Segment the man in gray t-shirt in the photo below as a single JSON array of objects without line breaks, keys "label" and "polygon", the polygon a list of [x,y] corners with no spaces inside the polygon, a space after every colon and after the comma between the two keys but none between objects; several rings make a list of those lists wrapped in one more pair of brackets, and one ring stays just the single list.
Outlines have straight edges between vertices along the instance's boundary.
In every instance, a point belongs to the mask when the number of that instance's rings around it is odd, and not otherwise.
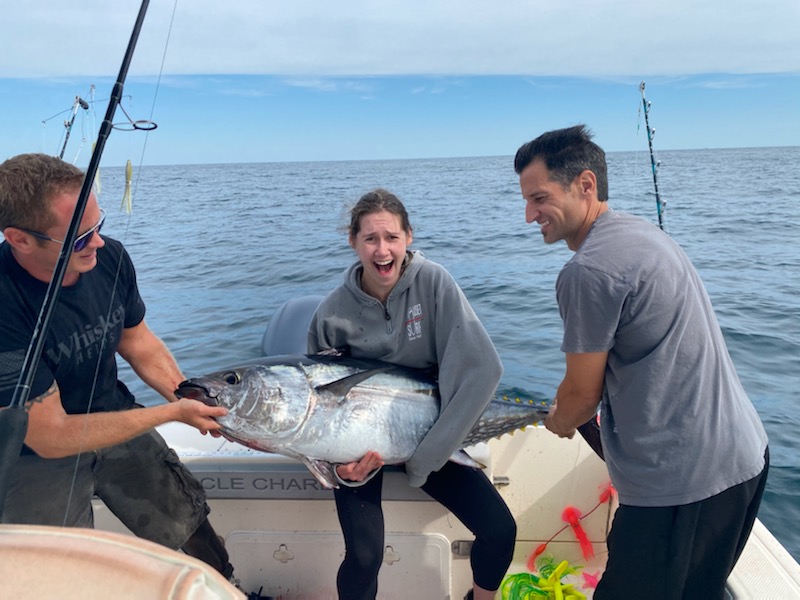
[{"label": "man in gray t-shirt", "polygon": [[724,585],[750,533],[764,489],[768,465],[767,436],[757,414],[740,383],[703,284],[687,256],[671,238],[645,220],[609,209],[607,173],[604,151],[591,141],[591,135],[583,125],[546,133],[519,148],[515,160],[529,223],[538,222],[545,244],[564,240],[575,254],[561,270],[555,287],[564,329],[562,349],[566,354],[566,373],[545,426],[560,437],[573,437],[577,427],[593,419],[599,407],[603,453],[621,502],[608,540],[609,560],[594,598],[723,598]]}]

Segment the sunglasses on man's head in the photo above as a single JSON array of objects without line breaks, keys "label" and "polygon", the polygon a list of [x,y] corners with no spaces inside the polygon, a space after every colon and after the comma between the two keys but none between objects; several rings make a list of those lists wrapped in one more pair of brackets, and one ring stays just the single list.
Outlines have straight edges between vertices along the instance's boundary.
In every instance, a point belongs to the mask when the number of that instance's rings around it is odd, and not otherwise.
[{"label": "sunglasses on man's head", "polygon": [[[105,211],[100,208],[100,219],[94,226],[76,238],[73,247],[73,252],[77,252],[81,251],[86,247],[93,237],[95,233],[99,234],[105,219]],[[45,234],[21,227],[16,227],[19,229],[39,239],[57,243],[63,245],[63,241],[55,239]]]}]

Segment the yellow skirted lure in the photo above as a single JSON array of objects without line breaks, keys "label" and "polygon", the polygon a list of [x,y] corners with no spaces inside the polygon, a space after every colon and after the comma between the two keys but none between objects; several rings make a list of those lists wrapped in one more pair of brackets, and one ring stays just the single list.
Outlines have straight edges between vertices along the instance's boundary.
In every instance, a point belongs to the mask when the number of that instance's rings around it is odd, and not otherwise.
[{"label": "yellow skirted lure", "polygon": [[543,562],[539,567],[539,576],[532,573],[517,573],[506,576],[501,585],[501,596],[503,600],[536,600],[540,599],[555,600],[585,600],[586,596],[575,588],[573,584],[564,584],[561,580],[564,576],[576,573],[580,567],[576,568],[569,565],[568,561],[564,560],[556,566],[550,557],[542,557]]},{"label": "yellow skirted lure", "polygon": [[129,215],[132,211],[132,197],[131,188],[133,173],[132,164],[129,159],[126,164],[126,181],[121,207]]}]

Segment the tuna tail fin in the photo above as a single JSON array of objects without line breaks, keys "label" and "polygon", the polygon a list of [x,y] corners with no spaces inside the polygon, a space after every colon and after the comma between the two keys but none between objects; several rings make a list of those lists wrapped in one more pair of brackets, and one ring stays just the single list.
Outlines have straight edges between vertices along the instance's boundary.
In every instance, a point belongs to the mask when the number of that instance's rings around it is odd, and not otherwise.
[{"label": "tuna tail fin", "polygon": [[343,402],[346,396],[352,388],[373,376],[377,374],[391,370],[393,366],[387,366],[363,371],[317,387],[315,388],[318,393],[326,393],[331,394],[339,398],[339,402]]},{"label": "tuna tail fin", "polygon": [[460,449],[453,453],[449,459],[449,460],[461,465],[476,468],[482,469],[486,468],[486,465],[474,459],[462,449]]}]

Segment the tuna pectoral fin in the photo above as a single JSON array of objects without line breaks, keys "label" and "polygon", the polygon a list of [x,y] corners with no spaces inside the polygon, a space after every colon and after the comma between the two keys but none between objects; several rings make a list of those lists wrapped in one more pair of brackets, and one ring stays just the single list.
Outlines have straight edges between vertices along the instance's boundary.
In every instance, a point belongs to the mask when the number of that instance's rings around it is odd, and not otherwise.
[{"label": "tuna pectoral fin", "polygon": [[333,470],[334,466],[329,462],[316,459],[303,458],[302,461],[312,474],[322,486],[328,489],[338,488]]},{"label": "tuna pectoral fin", "polygon": [[366,370],[340,379],[333,382],[316,387],[317,392],[325,392],[338,397],[340,402],[344,400],[346,396],[351,389],[374,375],[391,370],[392,366],[384,367]]},{"label": "tuna pectoral fin", "polygon": [[474,459],[470,456],[463,450],[457,450],[449,459],[449,460],[461,465],[476,468],[482,469],[486,468],[486,465]]},{"label": "tuna pectoral fin", "polygon": [[376,475],[381,469],[381,467],[376,468],[361,481],[350,481],[341,479],[336,472],[336,465],[330,463],[326,461],[302,458],[302,461],[314,476],[324,487],[329,489],[334,488],[338,489],[342,485],[349,487],[359,487],[364,485]]}]

